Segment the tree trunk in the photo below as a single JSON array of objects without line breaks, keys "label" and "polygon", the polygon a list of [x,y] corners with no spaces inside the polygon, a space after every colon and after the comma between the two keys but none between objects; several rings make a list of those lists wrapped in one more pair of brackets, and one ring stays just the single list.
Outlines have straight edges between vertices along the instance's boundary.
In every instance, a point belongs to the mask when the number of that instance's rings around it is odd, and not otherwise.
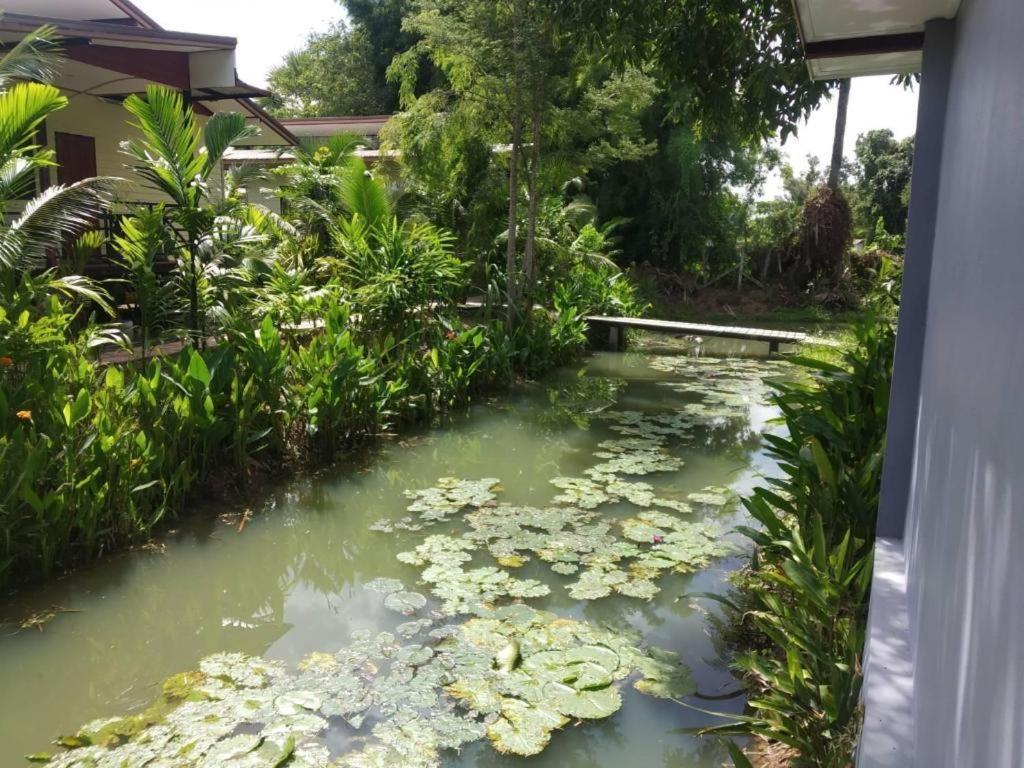
[{"label": "tree trunk", "polygon": [[838,191],[840,182],[842,166],[851,84],[851,79],[843,79],[840,84],[835,136],[828,185],[834,191]]},{"label": "tree trunk", "polygon": [[536,242],[537,224],[539,205],[538,182],[541,154],[540,146],[541,124],[541,118],[539,109],[535,107],[532,117],[532,144],[530,154],[530,162],[527,179],[529,200],[527,237],[525,248],[524,268],[525,276],[525,289],[524,294],[528,301],[532,301],[533,291],[537,277],[537,265]]},{"label": "tree trunk", "polygon": [[518,210],[519,160],[521,148],[523,125],[522,117],[518,115],[513,116],[511,150],[509,157],[509,197],[507,259],[506,270],[509,320],[514,319],[519,298],[518,283]]},{"label": "tree trunk", "polygon": [[195,237],[189,234],[189,321],[190,329],[194,335],[194,343],[198,342],[201,348],[205,349],[205,334],[201,333],[199,316],[198,276],[197,257],[197,249],[195,245]]}]

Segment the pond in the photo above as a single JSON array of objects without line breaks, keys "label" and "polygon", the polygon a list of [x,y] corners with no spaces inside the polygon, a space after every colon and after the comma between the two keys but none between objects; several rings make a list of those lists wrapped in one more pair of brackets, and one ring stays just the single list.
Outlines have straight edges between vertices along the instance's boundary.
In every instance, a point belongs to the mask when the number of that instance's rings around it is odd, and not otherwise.
[{"label": "pond", "polygon": [[[439,429],[403,436],[332,469],[270,491],[253,509],[201,515],[156,546],[112,559],[47,587],[17,595],[0,607],[0,648],[0,765],[19,766],[27,754],[54,753],[53,765],[143,765],[162,754],[160,765],[275,765],[290,754],[290,765],[323,765],[331,758],[352,766],[660,766],[712,768],[728,760],[720,745],[689,730],[717,721],[672,699],[724,713],[744,707],[711,632],[712,603],[685,598],[688,592],[722,592],[745,544],[731,529],[744,518],[737,497],[777,470],[760,445],[777,412],[768,403],[767,378],[786,374],[784,362],[644,353],[597,353],[575,367],[474,408]],[[87,727],[68,753],[52,744],[96,719],[143,715]],[[38,627],[19,628],[31,614],[44,618]]]}]

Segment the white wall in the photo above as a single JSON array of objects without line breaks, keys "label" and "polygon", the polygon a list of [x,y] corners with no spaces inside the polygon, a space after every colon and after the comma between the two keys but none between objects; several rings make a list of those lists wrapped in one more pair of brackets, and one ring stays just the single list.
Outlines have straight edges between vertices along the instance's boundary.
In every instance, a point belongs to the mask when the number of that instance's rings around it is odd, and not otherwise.
[{"label": "white wall", "polygon": [[914,765],[924,768],[1016,768],[1024,764],[1024,398],[1024,129],[1024,2],[1020,0],[966,0],[959,17],[946,124],[913,474],[905,544],[910,622],[914,649]]}]

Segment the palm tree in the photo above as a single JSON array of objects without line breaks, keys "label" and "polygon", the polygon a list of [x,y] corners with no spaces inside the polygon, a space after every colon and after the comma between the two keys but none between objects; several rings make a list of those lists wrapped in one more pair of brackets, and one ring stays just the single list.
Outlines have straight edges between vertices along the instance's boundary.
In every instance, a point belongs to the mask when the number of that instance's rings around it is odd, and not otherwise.
[{"label": "palm tree", "polygon": [[836,125],[828,184],[828,187],[834,192],[838,192],[840,183],[846,130],[851,87],[851,81],[848,77],[840,82]]},{"label": "palm tree", "polygon": [[217,113],[200,129],[192,109],[185,106],[181,93],[163,86],[149,85],[144,96],[132,95],[125,100],[125,108],[138,120],[133,125],[143,134],[141,139],[124,142],[121,149],[133,159],[133,170],[170,199],[171,204],[164,209],[169,230],[173,231],[178,265],[177,281],[185,298],[188,330],[199,339],[206,338],[209,291],[214,278],[232,267],[231,259],[245,251],[245,246],[263,242],[263,235],[247,221],[246,210],[249,206],[240,197],[225,194],[215,201],[211,187],[226,150],[237,142],[257,133],[241,113]]},{"label": "palm tree", "polygon": [[75,275],[58,276],[55,270],[45,270],[48,256],[59,253],[84,232],[93,228],[97,217],[110,202],[112,179],[88,179],[68,185],[55,185],[37,193],[37,177],[55,164],[54,150],[38,145],[38,133],[47,117],[66,106],[69,101],[52,82],[62,62],[53,27],[43,27],[24,37],[0,59],[0,205],[5,213],[21,209],[9,224],[0,220],[0,290],[5,305],[32,306],[40,294],[53,293],[92,300],[109,309],[105,293],[85,278]]}]

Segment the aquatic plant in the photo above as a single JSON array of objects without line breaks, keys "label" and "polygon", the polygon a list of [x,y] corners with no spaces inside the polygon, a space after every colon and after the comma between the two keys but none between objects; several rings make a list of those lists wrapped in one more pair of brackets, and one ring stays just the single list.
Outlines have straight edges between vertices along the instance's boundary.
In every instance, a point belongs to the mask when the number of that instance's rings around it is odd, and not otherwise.
[{"label": "aquatic plant", "polygon": [[[55,768],[91,768],[169,761],[182,768],[235,764],[261,768],[286,764],[311,768],[399,765],[411,768],[437,768],[444,752],[487,737],[497,751],[525,756],[541,753],[555,732],[575,721],[602,719],[613,715],[623,704],[619,687],[631,678],[637,691],[666,699],[690,695],[695,689],[688,671],[675,654],[642,646],[638,634],[607,629],[517,604],[496,611],[483,610],[459,625],[418,624],[421,640],[402,645],[392,633],[354,632],[351,642],[335,654],[313,653],[291,671],[281,663],[238,654],[220,654],[204,659],[196,669],[165,680],[158,700],[139,714],[93,722],[57,741],[64,751],[32,758]],[[332,753],[328,734],[344,726],[357,732],[341,755]]]},{"label": "aquatic plant", "polygon": [[[720,526],[710,522],[687,521],[666,512],[647,511],[613,525],[590,509],[562,506],[541,509],[500,504],[476,506],[462,517],[467,527],[460,535],[430,535],[412,551],[399,554],[400,561],[422,568],[421,579],[431,586],[432,593],[442,601],[441,610],[448,615],[464,614],[503,599],[540,597],[549,594],[550,586],[534,580],[520,580],[501,568],[487,567],[466,570],[464,566],[485,550],[504,568],[517,568],[534,559],[548,564],[554,573],[579,576],[565,587],[573,599],[596,600],[615,593],[649,600],[661,590],[654,581],[668,572],[690,573],[733,551]],[[436,494],[424,494],[418,497],[443,495],[443,488]]]}]

